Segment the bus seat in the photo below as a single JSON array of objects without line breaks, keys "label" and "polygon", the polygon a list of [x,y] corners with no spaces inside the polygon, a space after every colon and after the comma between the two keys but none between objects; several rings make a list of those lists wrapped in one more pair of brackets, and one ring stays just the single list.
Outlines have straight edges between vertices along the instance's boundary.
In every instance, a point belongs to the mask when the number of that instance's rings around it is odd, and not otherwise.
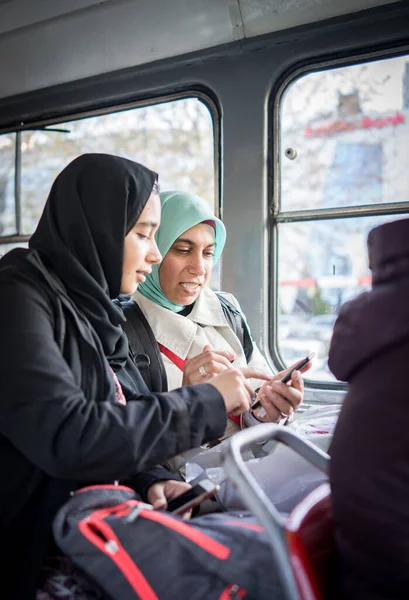
[{"label": "bus seat", "polygon": [[333,583],[338,579],[336,571],[336,558],[330,488],[327,482],[317,487],[294,508],[288,517],[279,512],[250,471],[241,453],[255,444],[263,444],[271,440],[285,444],[308,461],[312,465],[328,476],[330,465],[330,456],[319,448],[286,427],[271,423],[263,423],[239,432],[229,438],[229,443],[224,449],[221,459],[221,463],[227,475],[233,482],[248,508],[265,528],[273,551],[275,566],[279,573],[283,589],[283,596],[288,600],[328,600],[330,593],[333,600]]},{"label": "bus seat", "polygon": [[323,600],[328,598],[334,583],[334,571],[336,559],[333,516],[332,512],[330,487],[328,483],[323,483],[298,504],[289,516],[285,525],[285,532],[292,569],[299,591],[301,600]]}]

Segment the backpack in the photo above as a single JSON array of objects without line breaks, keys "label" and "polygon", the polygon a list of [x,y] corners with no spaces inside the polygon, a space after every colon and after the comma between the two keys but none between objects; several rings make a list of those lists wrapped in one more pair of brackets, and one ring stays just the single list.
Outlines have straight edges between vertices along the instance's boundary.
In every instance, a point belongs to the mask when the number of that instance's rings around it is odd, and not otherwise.
[{"label": "backpack", "polygon": [[160,351],[151,328],[139,305],[128,296],[120,296],[115,302],[121,307],[126,318],[126,322],[121,325],[128,339],[130,353],[144,380],[149,390],[156,393],[165,392],[168,390],[166,372]]},{"label": "backpack", "polygon": [[244,598],[248,600],[269,600],[280,597],[277,575],[273,567],[273,556],[266,532],[249,513],[214,513],[187,521],[164,511],[153,510],[151,506],[143,503],[132,489],[123,486],[101,485],[77,490],[58,512],[53,525],[54,538],[60,548],[87,577],[96,584],[103,594],[113,600],[171,600],[183,598],[194,600],[228,600],[234,598]]},{"label": "backpack", "polygon": [[[161,353],[149,324],[138,304],[128,296],[121,296],[113,302],[121,307],[127,320],[122,327],[128,338],[129,346],[132,357],[150,391],[158,393],[167,391],[167,379]],[[238,338],[243,348],[247,362],[250,361],[253,351],[253,342],[246,322],[241,312],[228,300],[221,293],[216,293],[222,308],[225,317],[229,325]]]}]

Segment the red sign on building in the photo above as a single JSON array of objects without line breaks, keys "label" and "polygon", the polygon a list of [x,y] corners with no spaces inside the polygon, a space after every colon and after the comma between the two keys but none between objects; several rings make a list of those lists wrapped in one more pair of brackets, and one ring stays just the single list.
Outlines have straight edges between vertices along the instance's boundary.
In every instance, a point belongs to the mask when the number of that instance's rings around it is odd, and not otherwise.
[{"label": "red sign on building", "polygon": [[339,133],[361,129],[382,128],[389,126],[396,126],[405,123],[405,116],[401,113],[397,112],[393,115],[378,117],[364,116],[357,120],[336,120],[313,127],[307,126],[304,132],[304,137],[321,137],[330,136]]}]

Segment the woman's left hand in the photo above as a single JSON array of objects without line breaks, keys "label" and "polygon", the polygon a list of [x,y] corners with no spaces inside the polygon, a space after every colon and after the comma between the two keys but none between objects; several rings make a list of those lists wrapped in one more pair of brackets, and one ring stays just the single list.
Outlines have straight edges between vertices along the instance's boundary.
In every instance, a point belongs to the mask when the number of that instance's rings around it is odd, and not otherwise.
[{"label": "woman's left hand", "polygon": [[182,386],[198,384],[206,382],[210,379],[226,370],[231,368],[231,363],[235,358],[234,353],[226,351],[219,351],[215,350],[209,345],[205,345],[203,351],[194,357],[187,360],[185,364],[183,373]]},{"label": "woman's left hand", "polygon": [[294,371],[288,384],[280,382],[289,369],[287,369],[277,374],[269,381],[263,384],[259,390],[255,401],[260,401],[261,406],[253,411],[256,418],[263,422],[278,422],[283,418],[290,417],[293,413],[300,405],[303,399],[304,383],[300,371]]},{"label": "woman's left hand", "polygon": [[148,488],[147,495],[148,500],[154,509],[166,509],[168,500],[174,499],[191,488],[190,484],[186,482],[177,480],[161,480],[154,483]]}]

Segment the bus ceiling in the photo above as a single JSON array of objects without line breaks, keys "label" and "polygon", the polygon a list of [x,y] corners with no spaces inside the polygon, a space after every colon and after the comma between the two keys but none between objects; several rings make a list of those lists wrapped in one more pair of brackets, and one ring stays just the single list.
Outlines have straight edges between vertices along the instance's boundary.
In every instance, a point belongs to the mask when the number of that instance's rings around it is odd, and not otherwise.
[{"label": "bus ceiling", "polygon": [[299,2],[284,0],[174,0],[35,0],[0,0],[0,98],[11,96],[129,67],[141,65],[245,39],[388,4],[403,4],[403,0],[306,0]]}]

